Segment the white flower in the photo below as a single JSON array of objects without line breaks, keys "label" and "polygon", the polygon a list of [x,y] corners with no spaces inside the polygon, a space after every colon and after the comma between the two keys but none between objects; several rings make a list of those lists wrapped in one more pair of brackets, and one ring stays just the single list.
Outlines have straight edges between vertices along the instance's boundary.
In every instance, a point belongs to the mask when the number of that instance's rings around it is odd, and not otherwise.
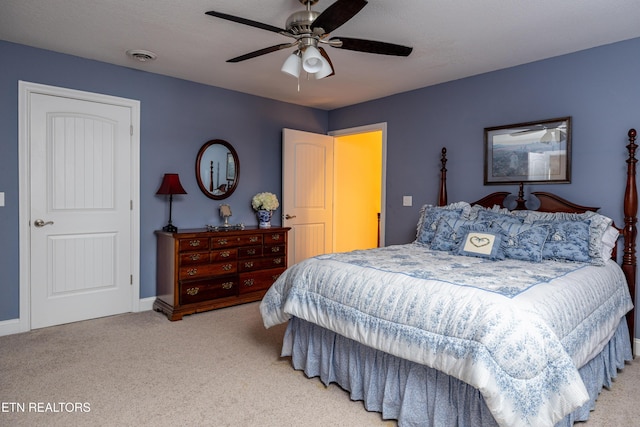
[{"label": "white flower", "polygon": [[279,203],[277,198],[275,194],[268,192],[262,192],[255,195],[252,199],[251,203],[254,210],[263,210],[274,211],[279,207]]}]

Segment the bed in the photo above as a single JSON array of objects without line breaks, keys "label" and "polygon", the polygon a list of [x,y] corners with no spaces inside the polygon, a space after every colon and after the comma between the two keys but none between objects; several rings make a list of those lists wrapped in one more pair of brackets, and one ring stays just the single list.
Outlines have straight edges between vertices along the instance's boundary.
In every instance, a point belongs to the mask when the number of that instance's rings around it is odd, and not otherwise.
[{"label": "bed", "polygon": [[[506,192],[493,193],[474,202],[448,203],[446,187],[446,149],[442,150],[440,187],[437,206],[425,205],[421,211],[415,242],[362,251],[321,255],[290,266],[269,290],[259,306],[266,328],[288,321],[281,356],[291,356],[293,367],[328,384],[335,383],[350,392],[352,400],[362,400],[367,410],[381,412],[383,419],[396,419],[399,426],[566,426],[587,419],[603,386],[607,388],[632,355],[636,267],[635,249],[637,206],[635,169],[636,131],[628,131],[627,177],[624,200],[624,224],[620,229],[593,207],[577,205],[547,192],[532,192],[527,202],[522,184],[516,197]],[[623,236],[622,255],[618,250],[618,237]]]}]

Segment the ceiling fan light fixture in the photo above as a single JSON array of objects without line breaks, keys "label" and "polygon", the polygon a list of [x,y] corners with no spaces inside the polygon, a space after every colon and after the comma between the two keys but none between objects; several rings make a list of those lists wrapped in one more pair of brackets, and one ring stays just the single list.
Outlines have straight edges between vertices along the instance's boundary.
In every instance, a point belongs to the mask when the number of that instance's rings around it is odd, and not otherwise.
[{"label": "ceiling fan light fixture", "polygon": [[301,70],[302,64],[301,54],[299,50],[296,50],[294,53],[287,57],[281,69],[281,71],[294,77],[298,78]]},{"label": "ceiling fan light fixture", "polygon": [[302,65],[304,70],[310,74],[314,74],[320,71],[326,61],[322,56],[317,48],[313,46],[307,46],[303,53],[302,60]]},{"label": "ceiling fan light fixture", "polygon": [[315,79],[322,79],[332,74],[334,70],[333,70],[331,66],[327,60],[323,58],[323,63],[322,67],[319,71],[314,74]]}]

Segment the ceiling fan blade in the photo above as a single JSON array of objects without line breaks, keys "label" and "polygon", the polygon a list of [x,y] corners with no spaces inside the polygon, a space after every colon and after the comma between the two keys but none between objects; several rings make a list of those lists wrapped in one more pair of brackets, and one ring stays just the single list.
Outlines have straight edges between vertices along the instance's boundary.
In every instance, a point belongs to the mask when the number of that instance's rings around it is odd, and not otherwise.
[{"label": "ceiling fan blade", "polygon": [[345,23],[358,13],[368,2],[365,0],[337,0],[337,1],[324,10],[314,21],[310,27],[312,31],[317,28],[321,28],[324,34],[330,33]]},{"label": "ceiling fan blade", "polygon": [[342,41],[342,46],[333,46],[339,48],[363,52],[378,54],[400,56],[409,56],[413,48],[405,46],[390,43],[352,38],[336,37],[330,39],[330,41]]},{"label": "ceiling fan blade", "polygon": [[212,16],[242,24],[261,29],[277,33],[287,32],[285,30],[271,25],[231,15],[219,12],[213,11],[209,11],[205,14]]},{"label": "ceiling fan blade", "polygon": [[292,47],[296,45],[296,43],[284,43],[286,44],[281,44],[265,48],[245,54],[228,60],[225,62],[235,63],[239,62],[273,52]]},{"label": "ceiling fan blade", "polygon": [[332,71],[332,73],[325,77],[330,77],[334,75],[335,75],[335,69],[330,58],[325,49],[320,46],[318,46],[318,49],[320,53],[327,61],[331,67]]}]

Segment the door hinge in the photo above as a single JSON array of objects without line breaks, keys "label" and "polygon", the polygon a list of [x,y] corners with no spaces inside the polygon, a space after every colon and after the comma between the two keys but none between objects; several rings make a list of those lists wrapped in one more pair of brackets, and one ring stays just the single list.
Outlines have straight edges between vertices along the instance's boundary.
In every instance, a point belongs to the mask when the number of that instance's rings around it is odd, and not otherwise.
[{"label": "door hinge", "polygon": [[130,285],[133,285],[133,275],[130,275]]},{"label": "door hinge", "polygon": [[133,210],[133,202],[134,201],[130,200],[130,210]]},{"label": "door hinge", "polygon": [[133,136],[134,132],[133,125],[130,125],[130,136]]}]

